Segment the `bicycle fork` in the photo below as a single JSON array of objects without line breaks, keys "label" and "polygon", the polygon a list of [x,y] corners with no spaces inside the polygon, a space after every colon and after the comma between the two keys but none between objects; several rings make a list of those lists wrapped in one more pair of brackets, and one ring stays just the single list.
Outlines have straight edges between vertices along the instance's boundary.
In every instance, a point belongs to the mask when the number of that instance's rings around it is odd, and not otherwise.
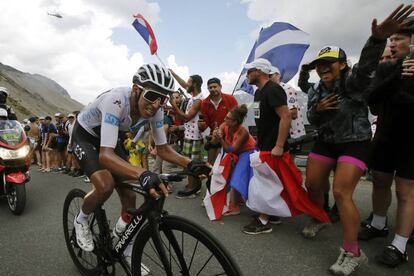
[{"label": "bicycle fork", "polygon": [[[151,229],[151,237],[153,241],[155,247],[158,253],[165,270],[167,276],[172,276],[173,274],[171,268],[171,260],[169,260],[166,251],[166,246],[163,242],[160,233],[160,216],[155,216],[151,214],[149,217],[149,221]],[[181,270],[182,275],[190,275],[183,253],[174,235],[170,229],[164,227],[163,231],[171,245],[177,257],[181,267],[182,271]]]}]

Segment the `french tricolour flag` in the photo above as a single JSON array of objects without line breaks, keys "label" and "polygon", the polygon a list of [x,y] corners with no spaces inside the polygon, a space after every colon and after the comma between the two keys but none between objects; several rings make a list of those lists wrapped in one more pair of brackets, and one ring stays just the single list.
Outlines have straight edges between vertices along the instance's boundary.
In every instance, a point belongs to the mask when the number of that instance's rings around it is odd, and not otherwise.
[{"label": "french tricolour flag", "polygon": [[[264,58],[270,61],[272,65],[277,67],[281,73],[281,80],[285,83],[292,79],[297,72],[298,68],[306,50],[309,48],[309,35],[291,24],[283,22],[275,22],[270,27],[262,28],[256,41],[247,59],[246,63],[250,63],[257,58]],[[250,94],[254,95],[254,88],[250,85],[248,83],[246,76],[247,71],[244,68],[241,73],[237,84],[235,90],[242,90]]]},{"label": "french tricolour flag", "polygon": [[211,181],[210,191],[207,192],[204,202],[208,215],[211,220],[215,220],[220,219],[222,214],[228,210],[229,202],[229,192],[230,187],[236,189],[244,198],[248,207],[254,211],[261,213],[283,217],[293,217],[302,214],[306,214],[322,222],[329,222],[329,219],[325,211],[314,204],[310,199],[306,191],[302,186],[302,178],[301,173],[295,165],[290,157],[289,153],[285,153],[281,158],[275,158],[271,157],[270,152],[254,152],[248,154],[248,159],[240,156],[238,160],[230,155],[225,154],[217,159],[213,167],[213,175]]},{"label": "french tricolour flag", "polygon": [[208,217],[212,220],[219,220],[223,213],[229,210],[230,192],[230,187],[229,183],[231,178],[231,174],[235,165],[238,160],[238,156],[232,153],[225,153],[222,151],[216,159],[212,169],[211,182],[209,189],[206,190],[206,195],[203,201],[207,212]]},{"label": "french tricolour flag", "polygon": [[158,48],[155,36],[153,31],[150,25],[149,24],[141,14],[136,14],[138,15],[134,15],[135,20],[133,21],[132,25],[143,38],[149,46],[150,48],[151,55],[153,55],[157,52],[157,48]]}]

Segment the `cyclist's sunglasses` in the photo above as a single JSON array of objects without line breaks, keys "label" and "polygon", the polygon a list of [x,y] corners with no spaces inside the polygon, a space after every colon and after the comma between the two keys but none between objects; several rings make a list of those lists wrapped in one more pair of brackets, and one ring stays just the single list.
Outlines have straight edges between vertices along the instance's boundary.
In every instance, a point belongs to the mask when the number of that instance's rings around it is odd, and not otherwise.
[{"label": "cyclist's sunglasses", "polygon": [[164,105],[168,102],[169,98],[169,96],[165,95],[160,92],[154,91],[155,90],[150,90],[145,88],[141,88],[143,91],[143,98],[146,100],[151,103],[156,103],[154,102],[159,101],[160,103],[160,105]]}]

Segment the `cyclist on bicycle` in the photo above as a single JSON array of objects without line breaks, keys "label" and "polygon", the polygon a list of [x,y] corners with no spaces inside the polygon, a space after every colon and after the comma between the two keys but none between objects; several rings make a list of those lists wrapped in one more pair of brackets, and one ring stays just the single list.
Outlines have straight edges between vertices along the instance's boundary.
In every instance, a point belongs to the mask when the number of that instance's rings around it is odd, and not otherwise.
[{"label": "cyclist on bicycle", "polygon": [[131,218],[127,212],[128,208],[134,208],[136,196],[134,192],[116,187],[116,184],[123,180],[134,180],[138,179],[143,188],[154,198],[168,195],[168,191],[155,173],[133,166],[128,163],[126,154],[123,149],[122,137],[128,131],[136,131],[149,122],[155,142],[158,154],[162,159],[176,164],[183,167],[187,167],[189,171],[197,175],[207,173],[208,167],[203,163],[196,163],[177,153],[169,146],[163,128],[163,111],[162,106],[167,103],[169,96],[174,90],[174,79],[168,70],[156,64],[145,64],[134,74],[132,87],[122,87],[112,89],[101,94],[80,113],[73,129],[73,152],[85,174],[90,178],[93,188],[85,197],[80,213],[75,218],[74,224],[76,233],[76,237],[79,247],[86,251],[92,251],[94,247],[92,236],[88,223],[88,216],[99,206],[105,202],[116,188],[122,204],[121,219],[125,225],[130,222]]}]

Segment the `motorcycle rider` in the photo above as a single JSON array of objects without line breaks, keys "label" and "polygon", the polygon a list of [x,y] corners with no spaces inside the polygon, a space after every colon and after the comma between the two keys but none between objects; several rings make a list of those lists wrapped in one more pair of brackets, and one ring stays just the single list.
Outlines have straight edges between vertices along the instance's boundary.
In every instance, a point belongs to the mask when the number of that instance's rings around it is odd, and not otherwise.
[{"label": "motorcycle rider", "polygon": [[0,87],[0,108],[3,108],[7,113],[7,118],[10,120],[17,120],[17,117],[12,107],[6,104],[7,103],[7,99],[9,95],[8,89],[4,87]]}]

